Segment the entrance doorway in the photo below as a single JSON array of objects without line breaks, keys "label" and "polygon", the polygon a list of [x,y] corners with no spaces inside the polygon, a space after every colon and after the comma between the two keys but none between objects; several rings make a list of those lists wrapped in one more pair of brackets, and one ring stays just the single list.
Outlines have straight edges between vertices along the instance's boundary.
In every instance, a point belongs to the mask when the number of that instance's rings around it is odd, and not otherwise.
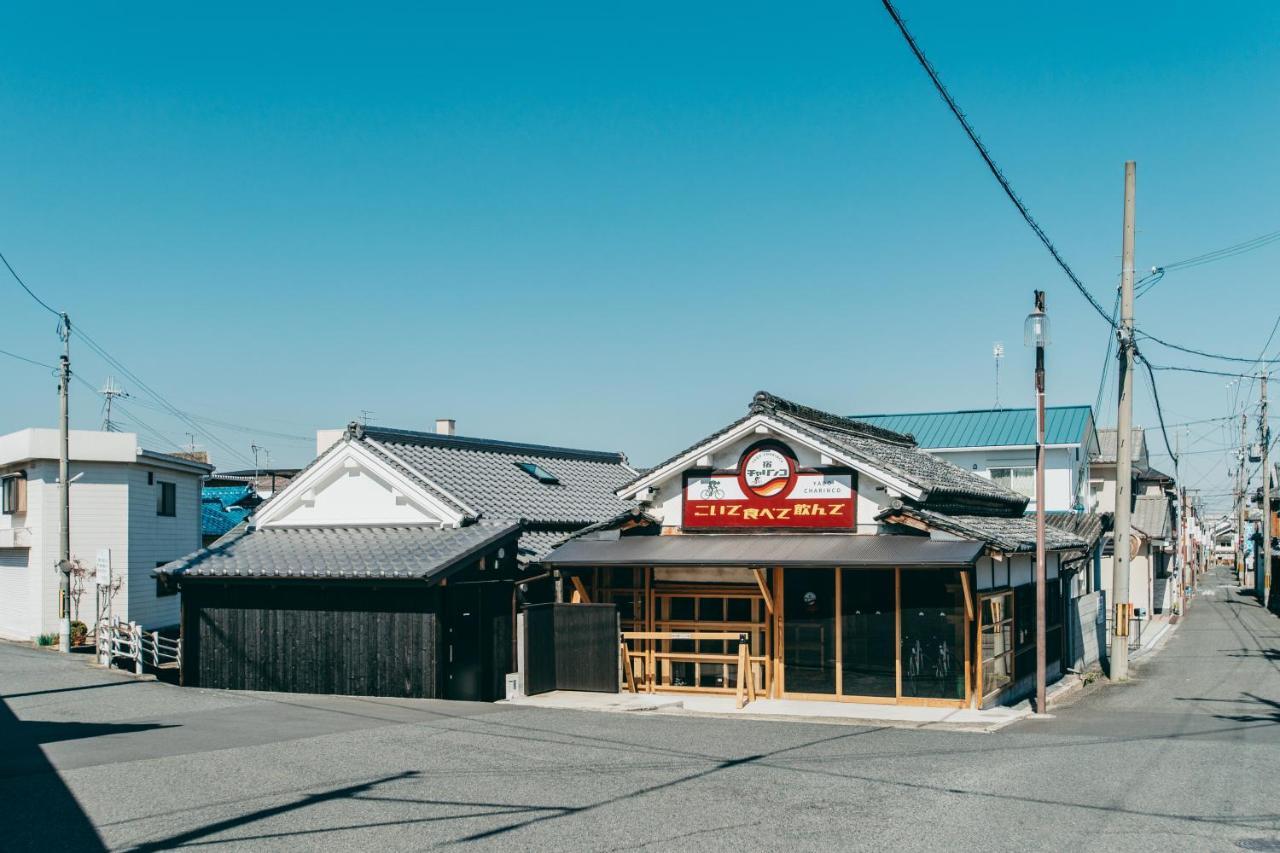
[{"label": "entrance doorway", "polygon": [[480,701],[484,700],[481,632],[483,599],[481,585],[458,584],[446,588],[444,670],[444,694],[446,699]]}]

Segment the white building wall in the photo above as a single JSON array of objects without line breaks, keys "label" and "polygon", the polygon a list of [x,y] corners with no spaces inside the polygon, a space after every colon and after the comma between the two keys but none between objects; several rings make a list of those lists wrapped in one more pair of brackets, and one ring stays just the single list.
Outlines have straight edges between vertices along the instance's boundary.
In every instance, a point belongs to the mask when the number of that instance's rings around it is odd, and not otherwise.
[{"label": "white building wall", "polygon": [[[139,464],[128,468],[129,548],[127,559],[127,587],[116,600],[126,599],[127,619],[152,628],[179,624],[180,618],[180,595],[157,596],[157,585],[152,574],[157,566],[198,550],[201,546],[200,496],[201,478],[194,473]],[[175,483],[176,514],[172,517],[158,515],[156,509],[162,481]],[[148,484],[148,472],[153,474],[154,483]]]},{"label": "white building wall", "polygon": [[[1079,447],[1051,447],[1045,453],[1045,470],[1046,512],[1068,512],[1074,509],[1078,500],[1084,502],[1084,474],[1088,470]],[[972,448],[968,449],[937,449],[930,452],[976,474],[990,478],[992,468],[1035,468],[1035,448]],[[1034,496],[1027,506],[1027,512],[1035,511],[1036,503]]]},{"label": "white building wall", "polygon": [[[43,521],[42,503],[40,497],[42,484],[29,478],[27,484],[27,512],[10,515],[0,515],[0,545],[10,554],[26,552],[26,566],[0,566],[0,637],[8,639],[27,640],[40,632],[38,605],[42,591],[38,567],[43,556],[31,532]],[[17,469],[9,468],[6,473],[14,473]]]}]

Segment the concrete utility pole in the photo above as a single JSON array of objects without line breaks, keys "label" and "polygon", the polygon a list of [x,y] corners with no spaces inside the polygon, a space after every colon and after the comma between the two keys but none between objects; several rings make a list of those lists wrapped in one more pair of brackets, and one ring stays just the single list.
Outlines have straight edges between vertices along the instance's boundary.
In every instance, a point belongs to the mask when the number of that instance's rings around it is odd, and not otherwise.
[{"label": "concrete utility pole", "polygon": [[1045,291],[1034,291],[1035,310],[1032,317],[1040,316],[1042,324],[1039,333],[1035,335],[1036,356],[1035,381],[1037,408],[1037,443],[1035,481],[1036,509],[1035,604],[1036,634],[1036,713],[1043,714],[1047,712],[1046,701],[1046,655],[1045,648],[1046,636],[1045,589],[1046,585],[1045,546],[1045,347],[1047,341],[1047,330],[1044,326],[1045,304]]},{"label": "concrete utility pole", "polygon": [[1261,520],[1262,528],[1262,542],[1261,565],[1255,566],[1255,570],[1261,578],[1257,585],[1259,602],[1265,604],[1267,600],[1268,584],[1274,582],[1268,580],[1271,573],[1271,535],[1272,531],[1270,501],[1271,495],[1269,460],[1269,437],[1267,392],[1268,388],[1268,372],[1264,369],[1261,378],[1261,397],[1260,428],[1262,447],[1262,472],[1263,494]]},{"label": "concrete utility pole", "polygon": [[60,574],[59,595],[60,639],[60,650],[64,653],[70,653],[70,574],[71,570],[70,547],[69,464],[69,385],[71,374],[69,363],[69,341],[71,333],[71,325],[68,315],[63,312],[59,332],[65,349],[60,360],[60,436],[59,491],[61,517],[59,570]]},{"label": "concrete utility pole", "polygon": [[1113,586],[1114,606],[1109,676],[1114,681],[1127,681],[1129,665],[1128,641],[1131,610],[1130,587],[1132,481],[1131,436],[1132,424],[1134,295],[1133,291],[1134,267],[1136,163],[1128,160],[1125,165],[1121,290],[1121,325],[1118,331],[1119,345],[1119,386],[1117,424],[1117,472],[1116,501],[1114,513]]},{"label": "concrete utility pole", "polygon": [[1236,510],[1237,531],[1235,552],[1238,571],[1238,582],[1242,587],[1247,582],[1244,543],[1245,509],[1245,492],[1247,488],[1247,480],[1245,476],[1245,467],[1247,463],[1247,414],[1242,410],[1241,415],[1241,431],[1239,455],[1239,466],[1237,474]]}]

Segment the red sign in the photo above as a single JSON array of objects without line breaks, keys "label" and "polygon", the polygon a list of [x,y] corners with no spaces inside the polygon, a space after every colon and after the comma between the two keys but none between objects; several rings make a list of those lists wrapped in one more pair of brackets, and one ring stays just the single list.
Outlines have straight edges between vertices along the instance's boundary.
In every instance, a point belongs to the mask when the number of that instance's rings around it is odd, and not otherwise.
[{"label": "red sign", "polygon": [[847,471],[833,472],[799,468],[791,449],[776,441],[768,440],[753,445],[744,452],[737,470],[685,475],[682,525],[686,528],[853,528],[855,524],[854,474]]}]

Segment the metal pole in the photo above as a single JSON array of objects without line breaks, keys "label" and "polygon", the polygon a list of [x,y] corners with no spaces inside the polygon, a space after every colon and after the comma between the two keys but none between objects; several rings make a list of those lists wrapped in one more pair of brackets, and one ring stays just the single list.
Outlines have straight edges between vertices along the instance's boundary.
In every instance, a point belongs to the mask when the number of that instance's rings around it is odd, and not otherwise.
[{"label": "metal pole", "polygon": [[1245,471],[1247,456],[1247,416],[1242,410],[1241,417],[1241,433],[1239,455],[1239,467],[1237,477],[1236,516],[1237,525],[1236,548],[1235,548],[1239,582],[1242,587],[1247,582],[1244,543],[1244,526],[1245,522],[1244,497],[1247,486]]},{"label": "metal pole", "polygon": [[[1036,357],[1035,380],[1037,407],[1037,440],[1035,484],[1036,504],[1035,602],[1036,638],[1036,713],[1046,714],[1046,635],[1045,590],[1046,586],[1045,543],[1045,347],[1043,336],[1036,344]],[[1043,314],[1045,310],[1045,292],[1035,290],[1035,310]]]},{"label": "metal pole", "polygon": [[1128,677],[1128,639],[1130,610],[1130,554],[1132,483],[1131,435],[1132,423],[1134,298],[1133,293],[1134,266],[1136,162],[1127,160],[1125,167],[1121,290],[1121,325],[1118,331],[1119,345],[1119,386],[1117,424],[1117,478],[1114,517],[1113,598],[1114,610],[1110,656],[1110,678],[1114,681],[1125,681]]},{"label": "metal pole", "polygon": [[71,325],[68,317],[64,312],[61,316],[60,333],[64,347],[60,362],[59,396],[60,400],[60,436],[59,491],[61,523],[60,527],[59,592],[60,650],[64,653],[70,653],[70,518],[69,495],[69,384],[71,373],[69,363],[69,344]]}]

